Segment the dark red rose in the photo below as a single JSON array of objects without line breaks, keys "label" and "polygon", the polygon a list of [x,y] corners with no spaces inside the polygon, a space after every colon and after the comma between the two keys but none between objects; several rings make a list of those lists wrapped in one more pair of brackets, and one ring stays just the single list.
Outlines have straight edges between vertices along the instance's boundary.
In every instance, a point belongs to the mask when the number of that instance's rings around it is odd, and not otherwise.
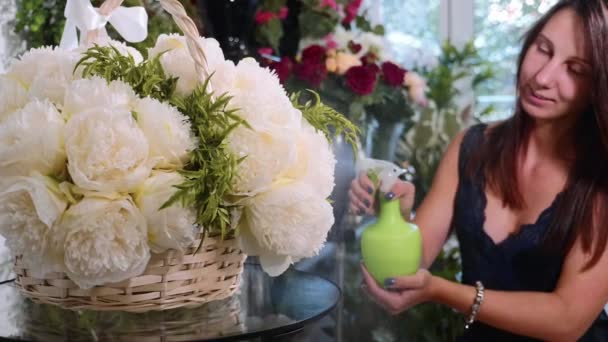
[{"label": "dark red rose", "polygon": [[376,64],[365,64],[364,66],[376,74],[380,72],[380,67]]},{"label": "dark red rose", "polygon": [[302,51],[302,63],[307,63],[324,64],[326,55],[326,49],[320,45],[315,44],[308,47]]},{"label": "dark red rose", "polygon": [[398,87],[402,86],[406,72],[406,70],[391,62],[384,62],[381,66],[383,76],[385,83],[389,85],[389,86]]},{"label": "dark red rose", "polygon": [[377,80],[377,73],[373,69],[366,66],[357,66],[349,69],[346,73],[346,83],[349,88],[355,93],[361,95],[369,95],[374,91]]},{"label": "dark red rose", "polygon": [[289,78],[291,71],[293,63],[289,57],[285,56],[286,57],[282,57],[280,61],[276,62],[272,62],[269,67],[276,72],[277,75],[281,83],[284,84],[287,79]]},{"label": "dark red rose", "polygon": [[356,54],[360,52],[362,48],[362,45],[354,42],[355,41],[350,40],[348,43],[348,47],[350,51],[354,54]]},{"label": "dark red rose", "polygon": [[327,70],[325,64],[309,62],[303,62],[295,65],[294,68],[294,73],[299,79],[303,80],[308,83],[312,86],[318,88],[322,82],[327,76]]}]

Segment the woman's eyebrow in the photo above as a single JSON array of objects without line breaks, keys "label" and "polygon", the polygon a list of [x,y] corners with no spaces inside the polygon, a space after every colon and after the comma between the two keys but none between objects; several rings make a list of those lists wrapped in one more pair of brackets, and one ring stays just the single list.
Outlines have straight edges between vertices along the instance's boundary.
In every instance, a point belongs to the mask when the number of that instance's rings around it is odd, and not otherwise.
[{"label": "woman's eyebrow", "polygon": [[[545,35],[541,33],[539,33],[537,38],[541,40],[542,42],[547,44],[551,50],[554,50],[554,45],[552,41]],[[591,64],[588,60],[583,57],[578,56],[574,56],[570,58],[570,59],[576,62],[583,64],[588,67],[592,66],[591,65]]]}]

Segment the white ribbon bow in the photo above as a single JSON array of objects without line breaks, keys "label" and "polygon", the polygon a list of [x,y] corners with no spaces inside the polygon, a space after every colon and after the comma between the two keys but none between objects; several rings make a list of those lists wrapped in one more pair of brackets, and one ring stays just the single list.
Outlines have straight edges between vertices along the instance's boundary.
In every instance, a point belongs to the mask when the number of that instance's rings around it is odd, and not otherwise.
[{"label": "white ribbon bow", "polygon": [[108,15],[101,15],[98,10],[91,5],[90,0],[67,0],[66,7],[64,13],[66,20],[64,31],[60,43],[60,47],[66,49],[76,49],[79,45],[77,35],[77,29],[80,30],[81,40],[82,43],[88,32],[92,30],[101,29],[103,35],[105,31],[104,27],[109,22],[124,39],[129,42],[141,42],[147,37],[147,23],[148,17],[144,7],[119,7]]}]

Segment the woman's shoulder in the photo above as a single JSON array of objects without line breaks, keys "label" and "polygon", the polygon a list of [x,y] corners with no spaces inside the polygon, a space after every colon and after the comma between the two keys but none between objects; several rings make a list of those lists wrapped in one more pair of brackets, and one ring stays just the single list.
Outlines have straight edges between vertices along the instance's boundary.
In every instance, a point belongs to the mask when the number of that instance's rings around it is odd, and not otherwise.
[{"label": "woman's shoulder", "polygon": [[485,122],[479,122],[472,125],[460,132],[460,134],[454,140],[458,140],[461,146],[460,151],[464,148],[468,150],[474,148],[478,148],[482,146],[493,129],[503,124],[506,121],[502,120],[501,121]]},{"label": "woman's shoulder", "polygon": [[502,121],[494,121],[496,122],[480,123],[476,123],[462,130],[454,136],[451,142],[448,146],[444,154],[444,159],[448,160],[448,163],[454,166],[454,169],[459,169],[458,165],[462,166],[474,150],[479,149],[484,143],[489,132],[495,127],[504,122]]},{"label": "woman's shoulder", "polygon": [[473,124],[460,132],[455,136],[450,145],[446,151],[446,158],[453,160],[459,174],[462,175],[470,158],[478,152],[483,147],[487,140],[488,135],[494,127],[499,126],[503,121],[487,122],[482,122]]}]

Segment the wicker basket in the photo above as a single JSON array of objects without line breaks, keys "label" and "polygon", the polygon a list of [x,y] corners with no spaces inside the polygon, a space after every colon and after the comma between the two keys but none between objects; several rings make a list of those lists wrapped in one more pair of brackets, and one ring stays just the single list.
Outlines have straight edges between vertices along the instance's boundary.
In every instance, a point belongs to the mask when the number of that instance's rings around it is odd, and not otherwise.
[{"label": "wicker basket", "polygon": [[18,258],[15,265],[16,283],[23,293],[36,302],[54,304],[68,309],[115,310],[134,312],[143,312],[151,310],[163,310],[181,307],[195,306],[204,303],[229,297],[237,290],[246,255],[237,248],[235,239],[227,239],[222,241],[215,237],[206,237],[200,250],[195,253],[197,244],[180,256],[172,250],[159,254],[153,254],[143,274],[118,283],[108,284],[85,290],[80,288],[63,273],[53,273],[42,279],[31,277]]},{"label": "wicker basket", "polygon": [[[80,288],[63,273],[50,274],[44,279],[35,278],[29,275],[18,256],[15,264],[16,284],[24,294],[36,302],[58,305],[67,309],[114,310],[133,312],[143,312],[151,310],[162,310],[199,305],[211,301],[227,298],[237,290],[246,257],[238,247],[236,239],[232,238],[221,240],[217,235],[201,236],[182,256],[173,250],[158,254],[153,254],[143,274],[118,283],[108,284],[85,290]],[[186,37],[189,51],[194,60],[197,73],[202,83],[209,75],[206,66],[205,54],[198,40],[199,35],[196,26],[187,15],[182,5],[176,0],[161,0],[160,4],[171,15]],[[100,13],[106,15],[122,4],[122,0],[106,0],[99,9]],[[94,39],[97,33],[93,30],[87,34],[88,40]],[[202,238],[202,247],[196,252]]]}]

